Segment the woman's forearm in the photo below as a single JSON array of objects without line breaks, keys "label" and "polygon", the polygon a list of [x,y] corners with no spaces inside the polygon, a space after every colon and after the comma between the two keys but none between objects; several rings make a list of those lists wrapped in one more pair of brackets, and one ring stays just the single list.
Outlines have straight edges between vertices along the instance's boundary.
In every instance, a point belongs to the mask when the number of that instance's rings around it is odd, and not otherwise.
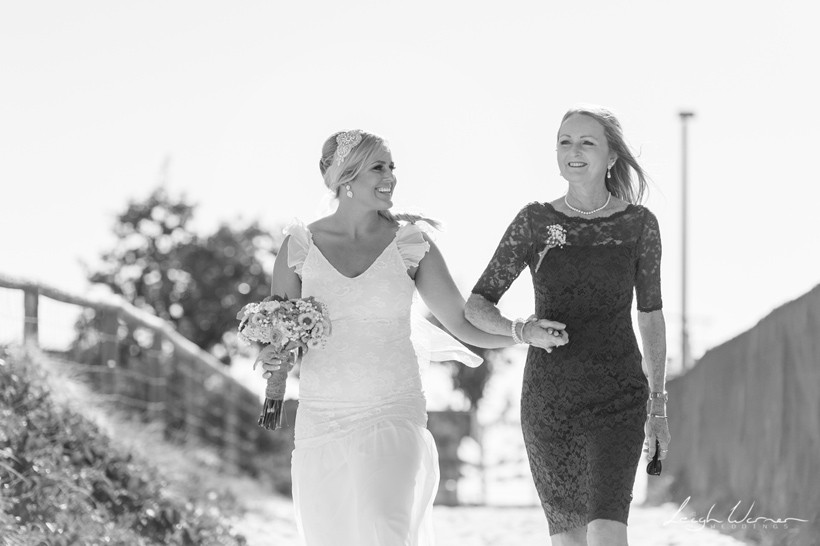
[{"label": "woman's forearm", "polygon": [[479,329],[492,334],[505,335],[509,335],[511,331],[512,321],[504,317],[495,305],[482,296],[475,294],[471,294],[468,299],[465,308],[465,318]]},{"label": "woman's forearm", "polygon": [[464,318],[451,328],[451,332],[455,337],[464,342],[477,347],[492,349],[512,346],[514,343],[508,331],[506,334],[497,334],[489,333],[475,326]]},{"label": "woman's forearm", "polygon": [[[638,323],[642,340],[644,359],[646,363],[650,392],[664,392],[666,379],[666,339],[665,322],[662,310],[646,313],[638,312]],[[652,398],[650,405],[650,412],[665,413],[665,404],[662,398]]]},{"label": "woman's forearm", "polygon": [[418,268],[415,279],[417,289],[428,308],[452,335],[465,342],[483,348],[497,348],[510,346],[513,344],[509,328],[491,331],[476,327],[465,319],[465,301],[448,270],[441,254],[436,245],[429,240],[430,248]]}]

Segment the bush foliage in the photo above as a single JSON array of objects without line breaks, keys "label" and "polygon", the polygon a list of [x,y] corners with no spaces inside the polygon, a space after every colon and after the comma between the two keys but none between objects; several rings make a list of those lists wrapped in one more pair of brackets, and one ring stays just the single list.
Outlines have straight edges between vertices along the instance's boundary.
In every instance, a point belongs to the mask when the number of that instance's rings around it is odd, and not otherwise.
[{"label": "bush foliage", "polygon": [[[256,222],[230,225],[221,224],[214,232],[204,235],[195,232],[191,226],[197,208],[184,197],[172,197],[161,186],[144,199],[131,201],[117,217],[113,227],[115,239],[111,249],[102,254],[100,263],[88,271],[89,281],[106,285],[136,307],[150,311],[173,325],[182,335],[229,364],[232,352],[236,350],[232,340],[237,326],[236,314],[245,303],[260,300],[269,295],[273,262],[284,237],[275,230],[271,233]],[[133,340],[125,339],[124,344],[134,346]]]},{"label": "bush foliage", "polygon": [[232,509],[231,500],[212,491],[202,499],[188,499],[176,492],[163,472],[120,448],[91,421],[55,398],[40,367],[31,358],[0,348],[0,534],[4,544],[91,545],[103,544],[126,545],[244,545],[246,540],[232,532],[226,521]]}]

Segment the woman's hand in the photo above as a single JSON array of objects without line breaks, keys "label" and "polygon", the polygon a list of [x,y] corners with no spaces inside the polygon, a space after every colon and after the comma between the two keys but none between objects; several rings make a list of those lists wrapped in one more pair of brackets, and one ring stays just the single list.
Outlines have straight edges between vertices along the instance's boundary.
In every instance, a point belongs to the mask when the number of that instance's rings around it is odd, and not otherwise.
[{"label": "woman's hand", "polygon": [[292,368],[295,362],[295,352],[292,350],[298,348],[301,344],[294,342],[290,342],[284,347],[269,345],[264,347],[257,357],[253,365],[253,370],[261,361],[264,371],[263,378],[268,379],[271,375],[271,373],[280,370],[285,363],[288,364],[288,372]]},{"label": "woman's hand", "polygon": [[569,341],[568,335],[565,329],[566,325],[562,323],[545,319],[542,319],[525,323],[522,332],[522,338],[524,342],[543,349],[548,352],[552,352],[553,348],[567,344]]},{"label": "woman's hand", "polygon": [[669,444],[671,439],[667,419],[665,418],[654,417],[650,415],[647,418],[645,425],[645,439],[644,450],[647,460],[651,460],[655,453],[655,441],[657,438],[660,448],[659,460],[665,460],[667,453]]}]

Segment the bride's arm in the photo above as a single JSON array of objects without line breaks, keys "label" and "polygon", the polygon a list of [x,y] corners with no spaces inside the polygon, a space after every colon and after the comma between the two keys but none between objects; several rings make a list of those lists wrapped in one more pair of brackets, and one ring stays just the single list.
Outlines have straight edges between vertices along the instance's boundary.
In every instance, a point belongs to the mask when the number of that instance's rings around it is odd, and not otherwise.
[{"label": "bride's arm", "polygon": [[288,266],[288,244],[291,236],[289,235],[284,240],[276,257],[273,272],[271,291],[271,295],[281,297],[287,299],[297,299],[301,297],[301,281],[294,269]]},{"label": "bride's arm", "polygon": [[[469,296],[465,308],[465,316],[468,321],[477,327],[485,331],[498,333],[511,331],[512,321],[502,315],[498,307],[481,295],[473,293]],[[565,345],[568,341],[568,335],[564,330],[567,326],[562,323],[545,319],[527,322],[519,330],[520,336],[525,342],[542,348],[549,352],[556,346]]]},{"label": "bride's arm", "polygon": [[[271,289],[271,295],[287,299],[297,299],[301,297],[301,281],[294,269],[288,266],[288,244],[290,236],[287,236],[282,244],[274,265]],[[278,370],[285,357],[280,347],[269,345],[261,350],[254,363],[254,367],[261,362],[264,371],[263,377],[268,378],[272,372]]]},{"label": "bride's arm", "polygon": [[511,346],[513,342],[511,337],[507,335],[496,335],[487,333],[470,324],[464,317],[465,300],[455,284],[442,255],[436,245],[428,239],[431,247],[420,262],[415,275],[416,286],[423,300],[429,309],[450,333],[462,341],[483,348],[495,348]]}]

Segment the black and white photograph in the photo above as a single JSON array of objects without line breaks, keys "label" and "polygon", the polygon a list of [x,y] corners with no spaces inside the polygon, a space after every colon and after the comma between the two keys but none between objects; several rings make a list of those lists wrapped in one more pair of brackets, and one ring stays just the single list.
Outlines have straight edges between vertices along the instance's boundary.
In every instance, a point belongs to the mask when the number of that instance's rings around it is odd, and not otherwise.
[{"label": "black and white photograph", "polygon": [[820,200],[818,74],[820,6],[813,2],[619,2],[320,0],[0,1],[0,546],[539,546],[820,546]]}]

